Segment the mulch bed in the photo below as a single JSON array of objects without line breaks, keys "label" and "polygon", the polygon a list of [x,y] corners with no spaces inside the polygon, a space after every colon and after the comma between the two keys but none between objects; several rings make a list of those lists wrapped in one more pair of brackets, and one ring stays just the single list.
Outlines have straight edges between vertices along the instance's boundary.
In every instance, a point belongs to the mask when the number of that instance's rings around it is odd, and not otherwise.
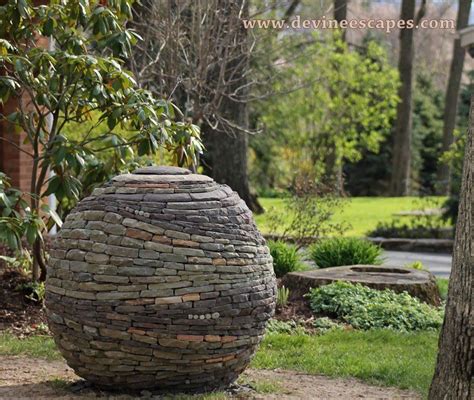
[{"label": "mulch bed", "polygon": [[43,333],[47,330],[46,319],[44,307],[40,303],[27,299],[24,292],[19,289],[20,286],[30,281],[30,279],[26,274],[19,270],[13,269],[0,265],[0,332],[7,331],[18,336],[27,336],[32,334]]}]

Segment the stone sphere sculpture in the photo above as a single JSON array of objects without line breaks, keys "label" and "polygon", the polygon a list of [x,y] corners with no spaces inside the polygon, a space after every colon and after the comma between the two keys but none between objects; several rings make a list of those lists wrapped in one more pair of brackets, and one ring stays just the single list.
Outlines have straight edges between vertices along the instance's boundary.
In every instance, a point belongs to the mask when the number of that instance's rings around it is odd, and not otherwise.
[{"label": "stone sphere sculpture", "polygon": [[67,217],[61,230],[53,242],[46,286],[46,303],[49,325],[56,343],[68,364],[80,376],[101,387],[110,388],[142,389],[147,388],[186,391],[201,391],[222,388],[233,382],[246,367],[263,335],[266,323],[274,312],[276,286],[271,256],[247,206],[228,186],[218,184],[208,177],[175,167],[147,167],[113,178],[106,186],[94,190],[91,196],[83,199]]}]

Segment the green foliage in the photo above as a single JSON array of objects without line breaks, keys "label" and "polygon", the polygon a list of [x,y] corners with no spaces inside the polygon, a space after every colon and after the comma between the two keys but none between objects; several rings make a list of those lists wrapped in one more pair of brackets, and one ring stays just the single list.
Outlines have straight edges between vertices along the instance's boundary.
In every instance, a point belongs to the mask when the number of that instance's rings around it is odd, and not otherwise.
[{"label": "green foliage", "polygon": [[439,329],[443,321],[443,311],[424,303],[405,292],[401,293],[396,293],[391,290],[376,290],[361,285],[344,282],[336,282],[311,290],[308,295],[312,311],[316,314],[324,314],[338,318],[358,329],[368,330],[369,329],[386,328],[403,331],[434,329]]},{"label": "green foliage", "polygon": [[472,93],[474,93],[474,70],[470,70],[467,74],[469,78],[468,82],[462,85],[460,93],[460,100],[458,110],[458,126],[454,133],[454,141],[449,150],[443,154],[442,161],[451,166],[451,181],[450,194],[444,205],[445,210],[443,217],[448,221],[455,225],[457,219],[459,203],[459,195],[461,187],[462,173],[465,150],[465,146],[469,124],[469,115]]},{"label": "green foliage", "polygon": [[387,221],[379,222],[374,230],[367,233],[370,237],[420,238],[444,238],[452,236],[453,232],[449,229],[449,225],[440,213],[439,209],[440,205],[439,200],[436,198],[425,197],[417,201],[417,209],[410,214],[402,216],[397,216]]},{"label": "green foliage", "polygon": [[[426,195],[434,192],[435,188],[437,170],[441,153],[444,105],[444,93],[438,89],[431,75],[423,71],[417,71],[413,91],[413,129],[411,149],[412,155],[412,191]],[[391,162],[392,156],[391,152],[393,136],[389,130],[385,130],[379,153],[367,149],[363,150],[361,160],[349,163],[344,167],[345,183],[345,188],[352,196],[371,196],[382,195],[388,192],[388,185],[391,174]]]},{"label": "green foliage", "polygon": [[336,169],[346,162],[360,159],[363,149],[378,150],[383,137],[387,135],[396,109],[398,80],[396,70],[391,67],[382,48],[373,42],[368,43],[366,54],[361,54],[351,50],[336,36],[321,36],[317,33],[302,45],[290,34],[286,48],[293,50],[303,45],[304,51],[299,50],[299,54],[283,54],[280,59],[288,58],[291,62],[280,62],[279,79],[274,83],[276,95],[264,104],[259,116],[260,122],[266,133],[252,140],[251,146],[255,154],[250,160],[257,164],[256,169],[262,171],[256,179],[261,180],[261,186],[285,187],[289,186],[296,171],[315,176],[335,172],[328,167],[331,163]]},{"label": "green foliage", "polygon": [[331,220],[333,215],[336,210],[340,211],[345,203],[336,193],[335,189],[331,186],[320,183],[316,183],[311,177],[305,176],[295,176],[294,183],[292,189],[283,200],[284,206],[288,213],[273,210],[269,210],[269,214],[268,218],[270,227],[270,232],[274,234],[280,233],[284,239],[291,239],[299,248],[311,241],[316,237],[321,237],[333,234],[341,234],[350,226],[344,221],[336,223]]},{"label": "green foliage", "polygon": [[32,301],[42,303],[45,297],[45,287],[44,282],[31,281],[20,285],[16,288],[19,291],[23,292],[26,298]]},{"label": "green foliage", "polygon": [[26,273],[31,272],[33,260],[29,251],[25,249],[15,251],[12,257],[0,255],[0,260],[3,260],[10,268],[17,269],[26,274]]},{"label": "green foliage", "polygon": [[[412,209],[418,205],[418,198],[406,196],[407,197],[358,197],[352,198],[348,201],[342,200],[339,207],[337,207],[331,211],[331,215],[328,221],[337,226],[342,226],[345,222],[350,221],[351,226],[344,230],[343,235],[360,237],[367,236],[367,232],[374,230],[379,222],[388,222],[392,220],[394,213]],[[281,198],[260,198],[259,200],[266,212],[262,214],[255,215],[255,219],[258,226],[262,232],[282,235],[285,229],[294,217],[294,213],[292,209],[288,207],[289,202],[285,199]],[[436,201],[436,207],[441,207],[446,198],[445,196],[433,197],[429,198]],[[283,223],[278,225],[273,225],[272,216],[277,214]],[[336,235],[338,232],[328,232],[327,235]]]},{"label": "green foliage", "polygon": [[295,333],[304,334],[306,330],[294,320],[287,321],[283,321],[275,319],[270,319],[267,324],[266,331],[269,334],[274,333],[297,334]]},{"label": "green foliage", "polygon": [[318,329],[318,330],[323,332],[334,329],[340,329],[342,328],[342,324],[327,317],[319,317],[321,318],[316,318],[313,323],[313,326]]},{"label": "green foliage", "polygon": [[[39,215],[39,210],[35,210],[31,208],[29,203],[25,199],[25,195],[21,191],[11,187],[9,178],[4,173],[0,172],[0,241],[19,254],[24,254],[25,251],[22,245],[22,238],[24,237],[29,245],[33,245],[36,240],[42,240],[42,233],[46,228],[44,221]],[[60,226],[61,222],[57,214],[46,205],[42,205],[40,211],[48,216]]]},{"label": "green foliage", "polygon": [[273,259],[273,266],[275,273],[277,277],[281,277],[290,272],[295,271],[299,269],[301,264],[300,259],[296,246],[286,243],[282,241],[269,241],[268,245],[270,249],[270,253]]},{"label": "green foliage", "polygon": [[420,393],[426,395],[432,379],[438,346],[438,332],[427,331],[411,332],[402,332],[390,330],[379,330],[361,331],[334,329],[320,335],[313,335],[288,333],[274,333],[266,335],[251,365],[254,368],[292,370],[309,374],[321,374],[334,377],[353,377],[361,379],[368,383],[414,389]]},{"label": "green foliage", "polygon": [[447,300],[448,293],[449,279],[445,278],[436,278],[436,282],[439,290],[441,299],[443,300]]},{"label": "green foliage", "polygon": [[283,307],[287,305],[290,292],[290,290],[284,286],[278,288],[277,291],[276,303],[278,307]]},{"label": "green foliage", "polygon": [[0,333],[0,355],[22,355],[35,358],[43,358],[49,360],[60,360],[62,357],[53,340],[50,336],[34,335],[21,339],[8,333]]},{"label": "green foliage", "polygon": [[413,185],[413,189],[425,195],[434,193],[436,189],[437,175],[437,171],[442,151],[443,117],[444,111],[444,93],[436,87],[432,77],[428,72],[420,71],[416,76],[413,98],[412,170]]},{"label": "green foliage", "polygon": [[382,251],[380,247],[362,239],[354,238],[341,238],[331,238],[322,240],[312,245],[309,250],[311,258],[319,268],[324,268],[340,266],[361,264],[372,265],[377,265],[382,263],[381,255]]},{"label": "green foliage", "polygon": [[423,263],[420,261],[416,261],[412,263],[410,263],[405,265],[405,268],[408,268],[418,270],[425,270]]},{"label": "green foliage", "polygon": [[[125,23],[131,16],[132,0],[48,2],[39,5],[27,0],[20,1],[10,0],[0,6],[0,38],[0,61],[0,103],[4,104],[11,98],[16,99],[17,107],[7,114],[0,114],[0,121],[10,124],[15,131],[23,131],[26,135],[25,143],[32,149],[25,152],[32,159],[31,210],[24,207],[19,216],[3,214],[0,223],[1,238],[11,247],[17,248],[21,235],[35,243],[35,258],[42,270],[41,278],[45,279],[46,269],[40,234],[61,220],[43,203],[43,197],[56,194],[60,204],[77,201],[83,192],[82,185],[88,178],[100,181],[106,178],[106,173],[97,160],[97,153],[110,150],[114,152],[114,157],[124,165],[128,156],[135,154],[139,156],[152,155],[163,149],[169,150],[173,163],[180,165],[195,165],[202,148],[198,126],[180,120],[181,115],[178,109],[168,101],[154,98],[150,92],[139,88],[131,73],[123,67],[139,37]],[[77,139],[65,135],[67,125],[73,123],[88,129]],[[6,209],[10,208],[6,202],[5,190],[0,189],[0,196]],[[44,39],[53,41],[52,46],[45,46]],[[99,133],[95,131],[99,126],[108,128]],[[99,117],[91,124],[94,114]],[[43,214],[46,221],[40,221]],[[38,43],[40,34],[42,43]]]}]

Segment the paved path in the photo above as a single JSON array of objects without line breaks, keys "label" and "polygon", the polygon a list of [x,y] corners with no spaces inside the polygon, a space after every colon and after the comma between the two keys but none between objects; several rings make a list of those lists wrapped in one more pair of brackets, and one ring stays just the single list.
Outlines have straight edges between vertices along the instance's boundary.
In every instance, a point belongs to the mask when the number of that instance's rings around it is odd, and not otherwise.
[{"label": "paved path", "polygon": [[401,266],[417,261],[421,261],[426,269],[427,268],[435,275],[439,277],[448,278],[450,274],[452,258],[450,254],[421,253],[397,251],[384,251],[383,257],[385,257],[384,265]]}]

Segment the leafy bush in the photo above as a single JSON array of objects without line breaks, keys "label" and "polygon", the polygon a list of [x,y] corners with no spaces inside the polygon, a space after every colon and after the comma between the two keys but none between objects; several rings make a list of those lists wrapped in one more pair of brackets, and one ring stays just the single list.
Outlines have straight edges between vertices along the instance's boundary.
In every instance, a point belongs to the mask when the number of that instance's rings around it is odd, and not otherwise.
[{"label": "leafy bush", "polygon": [[282,241],[269,241],[268,244],[273,261],[274,270],[277,277],[281,277],[290,272],[296,271],[301,269],[301,265],[300,258],[296,246],[286,243]]},{"label": "leafy bush", "polygon": [[408,331],[430,329],[437,329],[441,326],[443,319],[443,311],[420,301],[405,292],[399,294],[389,289],[381,291],[369,288],[361,285],[344,282],[336,282],[310,291],[308,295],[312,311],[316,314],[323,314],[335,317],[346,323],[351,324],[354,328],[366,330],[378,328],[386,328],[403,331]]},{"label": "leafy bush", "polygon": [[361,264],[378,265],[382,263],[381,254],[381,248],[365,240],[354,238],[330,238],[316,243],[310,247],[310,256],[319,268],[324,268],[340,266]]},{"label": "leafy bush", "polygon": [[287,305],[289,296],[290,290],[284,286],[281,286],[283,287],[277,289],[277,295],[276,302],[277,306],[282,307]]}]

